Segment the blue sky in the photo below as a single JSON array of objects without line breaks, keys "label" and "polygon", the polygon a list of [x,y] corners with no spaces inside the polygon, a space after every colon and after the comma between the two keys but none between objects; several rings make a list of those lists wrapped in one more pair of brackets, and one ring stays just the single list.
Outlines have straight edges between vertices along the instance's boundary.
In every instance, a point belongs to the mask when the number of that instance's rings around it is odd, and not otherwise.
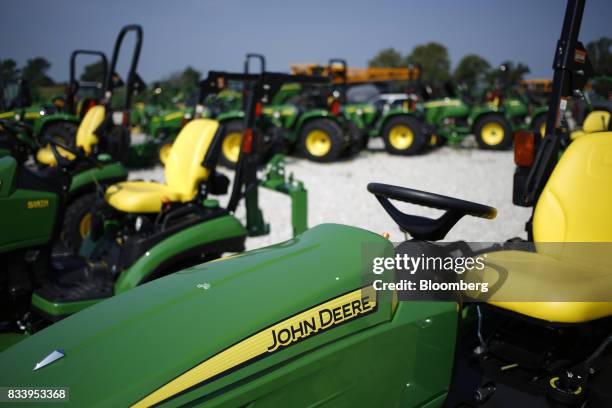
[{"label": "blue sky", "polygon": [[[115,37],[123,24],[138,23],[144,27],[144,42],[139,72],[146,81],[152,81],[190,65],[203,72],[212,69],[240,70],[245,52],[259,52],[267,55],[269,69],[286,71],[290,62],[325,62],[331,57],[343,57],[353,66],[363,66],[380,48],[393,47],[406,54],[417,44],[436,41],[448,46],[453,67],[464,54],[478,53],[494,65],[508,59],[527,63],[532,71],[529,77],[550,77],[554,46],[560,33],[565,4],[564,0],[369,0],[336,1],[306,0],[297,1],[277,0],[105,0],[3,0],[0,51],[0,58],[15,58],[21,65],[29,58],[40,55],[52,62],[51,77],[62,82],[68,75],[68,55],[75,48],[100,49],[110,54]],[[612,0],[587,0],[581,35],[583,43],[606,35],[612,37]]]}]

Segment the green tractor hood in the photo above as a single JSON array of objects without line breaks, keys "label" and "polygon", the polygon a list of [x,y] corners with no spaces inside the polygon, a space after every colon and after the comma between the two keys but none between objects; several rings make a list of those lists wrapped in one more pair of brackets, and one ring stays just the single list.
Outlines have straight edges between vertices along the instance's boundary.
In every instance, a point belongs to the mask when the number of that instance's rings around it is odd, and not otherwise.
[{"label": "green tractor hood", "polygon": [[[74,406],[148,406],[160,403],[176,405],[199,398],[201,402],[216,398],[227,390],[254,379],[263,372],[287,363],[309,352],[390,320],[392,316],[392,302],[383,300],[365,283],[363,270],[378,256],[392,256],[393,248],[390,242],[376,234],[356,228],[332,224],[318,226],[286,242],[193,267],[133,289],[72,316],[42,331],[0,354],[0,385],[14,387],[68,387],[70,404]],[[57,349],[65,355],[35,371],[35,366]]]}]

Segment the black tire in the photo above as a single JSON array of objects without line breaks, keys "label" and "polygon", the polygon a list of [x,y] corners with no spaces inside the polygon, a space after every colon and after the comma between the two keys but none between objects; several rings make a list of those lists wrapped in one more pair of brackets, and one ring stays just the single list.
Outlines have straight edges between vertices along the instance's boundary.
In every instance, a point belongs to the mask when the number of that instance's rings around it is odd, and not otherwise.
[{"label": "black tire", "polygon": [[[430,144],[434,147],[441,147],[447,144],[448,140],[447,138],[440,135],[431,135]],[[433,141],[431,140],[432,138],[433,140]]]},{"label": "black tire", "polygon": [[[338,160],[341,156],[345,147],[342,128],[333,120],[322,118],[310,120],[302,129],[298,145],[298,151],[300,155],[312,161],[321,162],[332,162]],[[323,137],[318,142],[313,138],[309,143],[308,139],[317,137],[312,134],[317,131],[323,133],[319,133]],[[322,146],[319,148],[315,147],[318,145]]]},{"label": "black tire", "polygon": [[[222,143],[221,149],[219,149],[219,159],[218,164],[229,169],[235,169],[237,164],[237,156],[228,156],[228,149],[232,149],[225,144],[228,143],[235,142],[235,136],[231,134],[236,134],[238,133],[243,134],[244,130],[244,121],[236,119],[238,120],[230,120],[224,124],[225,130]],[[226,135],[231,135],[231,139],[226,140]],[[241,136],[239,140],[242,141],[242,136]]]},{"label": "black tire", "polygon": [[[509,123],[500,115],[496,114],[488,114],[477,119],[473,129],[478,144],[481,149],[488,150],[506,150],[512,147],[513,138]],[[500,125],[495,127],[503,131],[503,134],[499,136],[499,140],[488,139],[483,133],[488,125]]]},{"label": "black tire", "polygon": [[[389,119],[383,128],[382,134],[386,151],[391,154],[398,155],[412,155],[420,153],[429,141],[423,133],[422,124],[418,119],[407,115],[401,115]],[[412,139],[404,138],[400,134],[397,136],[395,132],[401,132],[402,128],[406,128],[412,133]],[[404,145],[399,143],[403,139],[407,139]],[[394,140],[398,137],[400,140]]]},{"label": "black tire", "polygon": [[92,219],[92,210],[98,198],[96,192],[91,192],[80,196],[68,204],[64,217],[60,237],[63,244],[67,249],[78,254],[82,242],[91,227]]},{"label": "black tire", "polygon": [[546,126],[547,115],[545,114],[541,114],[534,118],[534,119],[531,124],[531,128],[535,135],[540,137],[541,138],[542,138],[546,135],[542,135],[540,130],[542,126]]},{"label": "black tire", "polygon": [[346,154],[349,158],[357,156],[361,151],[367,149],[369,138],[365,131],[361,131],[354,122],[348,120],[347,127],[347,132],[349,136],[350,144],[346,150]]},{"label": "black tire", "polygon": [[41,143],[46,144],[46,140],[50,137],[53,139],[70,146],[76,146],[76,139],[77,125],[71,122],[59,121],[50,124],[46,126],[42,132],[42,138]]}]

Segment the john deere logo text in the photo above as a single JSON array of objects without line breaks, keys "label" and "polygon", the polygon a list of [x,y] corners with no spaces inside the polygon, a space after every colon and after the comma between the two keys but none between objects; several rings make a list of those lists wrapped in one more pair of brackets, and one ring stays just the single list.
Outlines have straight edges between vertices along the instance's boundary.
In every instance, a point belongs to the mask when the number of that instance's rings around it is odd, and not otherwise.
[{"label": "john deere logo text", "polygon": [[46,208],[49,207],[49,200],[45,199],[40,199],[42,200],[32,200],[27,202],[27,208],[30,209]]},{"label": "john deere logo text", "polygon": [[280,347],[286,346],[341,323],[372,311],[376,307],[376,302],[370,298],[371,295],[364,292],[356,295],[353,291],[353,296],[349,297],[341,304],[333,307],[328,307],[324,305],[311,309],[309,314],[296,321],[287,320],[285,325],[277,325],[271,328],[270,332],[271,338],[271,343],[267,349],[268,353],[276,350]]},{"label": "john deere logo text", "polygon": [[160,403],[192,387],[223,375],[240,366],[248,364],[275,351],[326,330],[330,330],[345,322],[355,320],[377,310],[376,290],[371,285],[339,296],[290,317],[260,331],[226,348],[165,384],[134,404],[133,408],[149,407]]}]

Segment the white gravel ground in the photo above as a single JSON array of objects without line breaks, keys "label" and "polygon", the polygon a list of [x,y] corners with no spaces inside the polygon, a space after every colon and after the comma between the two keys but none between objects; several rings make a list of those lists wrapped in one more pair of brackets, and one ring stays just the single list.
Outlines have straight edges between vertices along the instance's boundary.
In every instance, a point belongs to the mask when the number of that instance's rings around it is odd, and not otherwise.
[{"label": "white gravel ground", "polygon": [[[498,211],[498,216],[494,221],[465,216],[447,236],[447,240],[462,239],[468,241],[483,242],[502,241],[515,236],[525,237],[524,225],[530,214],[530,209],[514,206],[512,202],[512,178],[514,167],[512,151],[490,152],[477,149],[469,142],[461,148],[444,147],[419,156],[410,157],[392,156],[383,151],[380,139],[370,142],[370,149],[352,160],[328,164],[315,163],[293,157],[287,158],[287,170],[304,182],[308,192],[308,218],[309,226],[325,223],[340,223],[361,227],[378,233],[389,232],[393,241],[400,241],[404,239],[403,235],[366,187],[369,182],[381,182],[428,191],[494,206]],[[289,197],[261,188],[260,203],[266,220],[271,226],[271,233],[266,236],[247,239],[247,249],[254,249],[291,238],[290,211]],[[156,167],[151,169],[132,171],[129,179],[139,179],[163,181],[163,167]],[[421,207],[398,204],[399,209],[411,209],[415,215],[437,215],[441,212]],[[244,219],[244,207],[236,211],[239,218]]]}]

